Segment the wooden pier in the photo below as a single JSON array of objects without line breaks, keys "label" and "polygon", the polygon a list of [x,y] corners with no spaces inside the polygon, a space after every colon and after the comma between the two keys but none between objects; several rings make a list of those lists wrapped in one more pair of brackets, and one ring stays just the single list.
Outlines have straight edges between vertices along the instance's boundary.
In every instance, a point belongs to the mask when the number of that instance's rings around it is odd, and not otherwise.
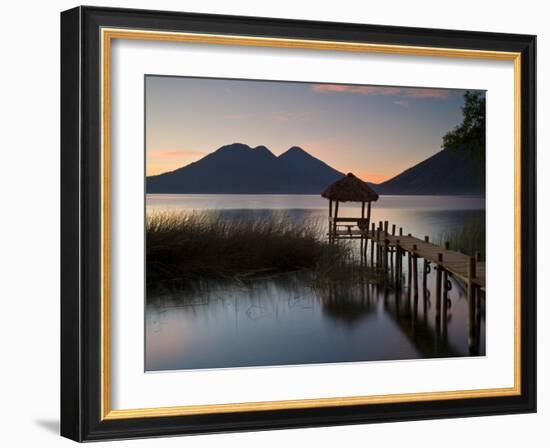
[{"label": "wooden pier", "polygon": [[433,268],[436,272],[435,287],[436,322],[438,326],[441,315],[446,316],[446,296],[451,287],[450,276],[466,287],[468,303],[468,333],[469,345],[473,353],[479,335],[476,334],[481,311],[481,300],[484,295],[486,286],[485,263],[481,261],[478,253],[475,257],[450,249],[447,242],[443,246],[430,242],[428,235],[422,239],[409,234],[403,234],[402,228],[397,229],[393,224],[390,230],[388,221],[371,224],[363,218],[335,218],[329,215],[329,240],[333,244],[342,239],[360,240],[361,259],[366,265],[370,257],[370,264],[390,273],[397,289],[402,288],[404,280],[403,271],[403,261],[407,262],[406,279],[410,294],[418,297],[419,283],[418,260],[423,262],[422,275],[423,295],[427,295],[427,277]]},{"label": "wooden pier", "polygon": [[[368,240],[363,249],[363,255],[368,254],[368,241],[371,241],[371,254],[375,257],[378,251],[401,252],[403,256],[410,255],[435,264],[462,281],[466,284],[470,281],[478,288],[485,289],[485,263],[480,261],[478,257],[472,257],[467,255],[430,242],[428,237],[421,239],[410,234],[403,235],[402,231],[397,234],[393,225],[394,233],[389,233],[387,221],[367,230],[361,230],[353,221],[361,224],[363,220],[359,218],[339,218],[337,222],[345,222],[346,229],[332,230],[328,233],[331,240],[346,239],[363,239]],[[382,254],[382,257],[387,258],[388,254]]]}]

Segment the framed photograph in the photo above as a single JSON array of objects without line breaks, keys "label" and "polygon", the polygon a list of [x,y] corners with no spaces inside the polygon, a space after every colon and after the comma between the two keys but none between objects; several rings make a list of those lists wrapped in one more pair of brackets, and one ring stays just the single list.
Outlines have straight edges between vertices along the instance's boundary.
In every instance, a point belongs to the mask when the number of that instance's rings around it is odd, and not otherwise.
[{"label": "framed photograph", "polygon": [[61,120],[62,222],[61,434],[78,441],[533,412],[536,408],[536,319],[535,36],[88,7],[79,7],[61,13]]}]

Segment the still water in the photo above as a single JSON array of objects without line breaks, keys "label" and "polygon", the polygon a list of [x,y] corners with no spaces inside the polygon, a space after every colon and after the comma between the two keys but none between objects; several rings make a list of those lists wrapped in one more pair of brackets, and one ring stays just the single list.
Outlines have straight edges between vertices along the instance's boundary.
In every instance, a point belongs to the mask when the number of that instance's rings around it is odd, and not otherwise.
[{"label": "still water", "polygon": [[[475,352],[468,347],[467,302],[463,286],[451,279],[452,289],[447,293],[446,308],[443,316],[437,319],[435,307],[435,276],[434,271],[428,276],[427,293],[423,291],[421,278],[419,296],[415,298],[407,285],[399,294],[390,286],[365,282],[353,285],[316,286],[306,274],[291,274],[246,282],[203,282],[183,291],[159,291],[146,297],[146,371],[345,362],[396,360],[477,355],[485,355],[485,328],[484,307],[476,321]],[[386,220],[419,237],[426,235],[436,241],[474,219],[483,221],[485,200],[477,197],[419,196],[383,196],[372,206],[372,221]],[[147,214],[171,211],[185,212],[216,210],[241,219],[247,216],[282,211],[296,220],[315,220],[323,227],[327,221],[327,201],[317,196],[307,195],[147,195]],[[361,210],[353,204],[342,204],[339,216],[359,216]]]}]

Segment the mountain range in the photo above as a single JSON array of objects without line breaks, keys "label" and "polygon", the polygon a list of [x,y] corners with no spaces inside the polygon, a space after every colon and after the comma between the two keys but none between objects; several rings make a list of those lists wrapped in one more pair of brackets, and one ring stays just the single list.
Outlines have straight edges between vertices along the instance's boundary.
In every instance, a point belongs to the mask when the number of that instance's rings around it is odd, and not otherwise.
[{"label": "mountain range", "polygon": [[[265,145],[253,148],[241,143],[234,143],[222,147],[195,162],[170,172],[147,177],[146,182],[147,193],[241,194],[319,194],[329,185],[345,175],[296,145],[277,157]],[[442,150],[436,154],[387,181],[379,184],[368,183],[380,194],[436,194],[483,194],[479,165],[467,156],[446,150]]]}]

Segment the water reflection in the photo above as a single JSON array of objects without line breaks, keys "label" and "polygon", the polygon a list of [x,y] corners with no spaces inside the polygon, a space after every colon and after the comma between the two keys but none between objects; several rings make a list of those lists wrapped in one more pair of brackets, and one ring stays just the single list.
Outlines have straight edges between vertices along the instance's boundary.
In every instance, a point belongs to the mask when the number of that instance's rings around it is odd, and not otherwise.
[{"label": "water reflection", "polygon": [[[398,290],[387,284],[372,284],[366,281],[353,285],[337,284],[318,286],[306,274],[293,274],[255,281],[248,284],[228,282],[194,286],[183,291],[159,291],[149,299],[146,316],[146,370],[161,370],[279,365],[338,362],[415,359],[441,357],[468,356],[467,307],[464,292],[454,280],[449,280],[454,286],[446,293],[441,316],[427,294],[413,295],[410,288]],[[479,327],[478,354],[484,355],[484,314],[481,309],[476,323]],[[429,275],[427,288],[433,288],[433,281]]]}]

